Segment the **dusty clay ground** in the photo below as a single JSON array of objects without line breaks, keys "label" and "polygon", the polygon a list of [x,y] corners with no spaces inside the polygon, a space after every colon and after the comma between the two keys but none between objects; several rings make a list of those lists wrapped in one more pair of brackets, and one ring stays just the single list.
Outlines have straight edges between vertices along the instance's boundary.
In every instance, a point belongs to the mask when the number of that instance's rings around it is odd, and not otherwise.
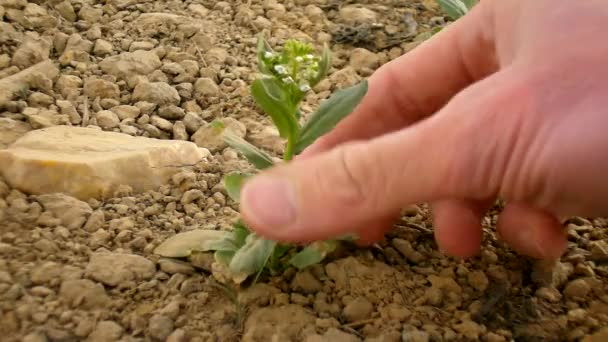
[{"label": "dusty clay ground", "polygon": [[[299,273],[290,268],[283,274],[261,279],[256,285],[236,288],[219,284],[210,273],[210,256],[202,253],[187,260],[161,260],[152,252],[160,242],[180,231],[198,228],[227,228],[239,210],[228,198],[220,182],[223,173],[249,166],[232,150],[206,144],[204,126],[213,119],[225,118],[244,131],[248,140],[280,156],[281,145],[268,121],[253,104],[246,88],[253,78],[255,35],[262,29],[272,30],[271,45],[290,37],[309,39],[316,44],[330,43],[336,59],[331,74],[307,99],[306,113],[333,90],[356,82],[384,63],[407,52],[445,20],[433,1],[252,0],[248,1],[176,0],[58,0],[44,1],[0,0],[0,80],[47,58],[60,65],[60,75],[19,90],[0,112],[4,127],[0,137],[1,149],[28,130],[55,125],[93,126],[134,135],[195,141],[212,152],[208,160],[178,173],[169,184],[141,195],[119,190],[111,199],[82,202],[56,194],[50,197],[27,195],[0,181],[0,329],[2,341],[341,341],[608,341],[608,254],[608,220],[576,218],[566,221],[571,246],[556,265],[542,265],[516,255],[493,236],[494,216],[486,218],[482,256],[465,262],[444,257],[435,246],[429,213],[424,205],[406,210],[402,219],[381,244],[369,249],[344,248],[320,265]],[[143,51],[138,66],[119,68],[116,57],[130,51]],[[171,106],[155,107],[166,100],[166,86],[175,89],[180,98]],[[138,95],[132,88],[145,77],[159,89],[143,89]]]}]

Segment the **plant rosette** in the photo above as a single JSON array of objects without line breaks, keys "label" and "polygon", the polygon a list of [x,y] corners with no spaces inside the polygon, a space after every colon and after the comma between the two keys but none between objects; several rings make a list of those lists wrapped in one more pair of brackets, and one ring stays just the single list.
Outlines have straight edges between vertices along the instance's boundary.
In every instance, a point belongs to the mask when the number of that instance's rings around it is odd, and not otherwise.
[{"label": "plant rosette", "polygon": [[[300,105],[306,94],[328,75],[331,65],[331,51],[325,46],[319,55],[312,45],[290,39],[285,42],[280,52],[274,51],[262,35],[258,36],[257,53],[258,69],[261,75],[251,85],[251,94],[255,102],[271,119],[286,143],[282,161],[288,162],[320,137],[328,132],[353,111],[367,93],[367,79],[356,85],[338,91],[320,103],[319,108],[306,119],[301,116]],[[242,221],[238,220],[231,231],[197,230],[180,233],[166,240],[155,249],[155,253],[165,257],[188,257],[193,252],[214,252],[215,266],[222,278],[240,283],[253,275],[259,276],[264,270],[276,272],[291,266],[302,269],[321,262],[327,255],[335,250],[340,241],[355,239],[350,237],[324,241],[317,241],[303,247],[266,240],[249,229]],[[217,134],[221,134],[227,145],[235,149],[259,171],[272,167],[276,163],[270,155],[226,129],[221,122],[215,120],[213,124]],[[224,177],[225,190],[231,199],[238,203],[242,186],[254,173],[231,172]]]}]

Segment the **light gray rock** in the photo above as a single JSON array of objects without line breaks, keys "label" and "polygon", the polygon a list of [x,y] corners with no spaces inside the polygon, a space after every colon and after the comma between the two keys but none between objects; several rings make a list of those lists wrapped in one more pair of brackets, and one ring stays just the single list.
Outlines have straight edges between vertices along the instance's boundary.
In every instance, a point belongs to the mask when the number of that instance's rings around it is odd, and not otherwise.
[{"label": "light gray rock", "polygon": [[142,137],[133,137],[126,134],[72,126],[57,126],[29,132],[13,143],[8,149],[0,150],[0,173],[11,186],[26,193],[33,194],[63,193],[79,199],[100,198],[110,196],[122,185],[128,185],[137,193],[156,188],[168,182],[171,176],[180,170],[179,165],[193,165],[203,160],[209,152],[199,148],[193,142],[179,141],[164,141]]}]

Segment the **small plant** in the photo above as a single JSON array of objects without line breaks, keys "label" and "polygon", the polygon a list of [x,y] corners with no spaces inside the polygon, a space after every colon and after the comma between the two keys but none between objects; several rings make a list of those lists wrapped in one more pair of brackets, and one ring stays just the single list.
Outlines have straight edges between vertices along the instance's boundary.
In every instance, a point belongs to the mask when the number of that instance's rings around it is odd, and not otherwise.
[{"label": "small plant", "polygon": [[436,0],[439,5],[442,9],[452,20],[456,20],[465,15],[477,4],[479,0]]},{"label": "small plant", "polygon": [[[258,38],[257,53],[258,70],[262,75],[251,84],[252,97],[260,108],[270,116],[280,135],[286,141],[283,162],[288,162],[297,154],[301,152],[318,138],[331,130],[336,124],[353,111],[367,92],[368,85],[366,80],[357,85],[338,91],[321,103],[317,111],[306,120],[302,116],[299,105],[307,93],[325,78],[331,66],[331,53],[325,46],[320,55],[316,53],[312,45],[294,40],[287,40],[280,52],[274,51],[261,34]],[[189,256],[191,252],[214,251],[215,261],[230,272],[232,280],[239,282],[254,274],[259,275],[263,270],[278,271],[289,265],[301,269],[320,262],[337,247],[338,242],[343,239],[314,242],[303,248],[288,244],[281,244],[261,237],[247,227],[242,221],[238,220],[234,225],[232,231],[196,230],[179,234],[167,240],[156,249],[156,253],[166,257],[182,257]],[[214,126],[227,144],[237,150],[258,170],[264,170],[275,164],[271,156],[226,129],[221,122],[215,121]],[[254,174],[234,172],[225,176],[224,182],[227,193],[235,202],[239,202],[241,186]]]}]

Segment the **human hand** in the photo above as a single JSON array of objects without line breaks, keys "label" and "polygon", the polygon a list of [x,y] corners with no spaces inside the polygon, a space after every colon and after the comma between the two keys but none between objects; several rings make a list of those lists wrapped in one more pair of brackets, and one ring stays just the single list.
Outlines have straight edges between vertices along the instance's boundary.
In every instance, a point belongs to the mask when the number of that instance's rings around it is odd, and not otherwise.
[{"label": "human hand", "polygon": [[246,183],[241,194],[241,213],[246,223],[264,237],[282,241],[299,242],[324,239],[355,232],[367,243],[380,239],[405,205],[427,202],[431,204],[436,240],[441,250],[453,256],[468,257],[479,253],[482,233],[481,218],[498,196],[508,202],[497,223],[499,236],[520,253],[537,258],[558,258],[566,248],[566,237],[558,217],[576,215],[591,216],[608,214],[608,183],[603,177],[608,174],[608,64],[608,43],[601,39],[608,28],[608,7],[603,0],[574,1],[562,0],[482,1],[468,14],[414,50],[385,65],[369,78],[369,93],[351,115],[292,162],[268,170]]}]

